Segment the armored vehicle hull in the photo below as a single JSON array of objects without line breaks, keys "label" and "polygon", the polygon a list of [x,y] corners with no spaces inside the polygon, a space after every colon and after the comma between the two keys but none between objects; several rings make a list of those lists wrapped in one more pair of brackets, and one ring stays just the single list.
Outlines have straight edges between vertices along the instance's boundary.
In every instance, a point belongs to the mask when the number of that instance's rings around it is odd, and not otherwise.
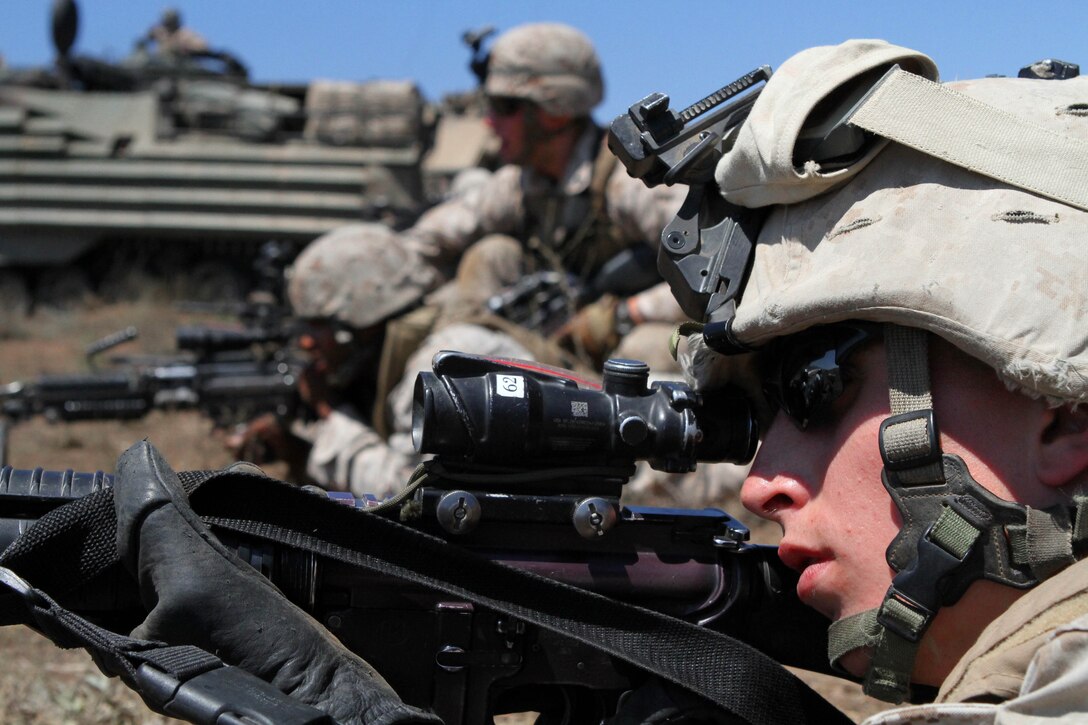
[{"label": "armored vehicle hull", "polygon": [[162,88],[130,92],[93,92],[0,85],[0,289],[11,302],[59,303],[107,280],[119,269],[147,263],[166,274],[210,272],[229,283],[231,270],[249,268],[231,261],[249,257],[260,243],[270,240],[304,243],[332,228],[361,219],[383,220],[395,225],[415,217],[424,201],[421,166],[429,131],[422,122],[423,102],[415,87],[406,83],[353,84],[337,94],[350,100],[384,99],[384,106],[338,109],[327,101],[312,119],[309,106],[321,101],[320,83],[309,88],[304,98],[217,81],[180,81],[171,90],[172,99],[164,101]]},{"label": "armored vehicle hull", "polygon": [[79,9],[75,0],[53,0],[52,35],[58,61],[53,68],[0,69],[0,307],[10,316],[38,305],[65,306],[93,291],[105,296],[128,296],[136,271],[154,273],[178,284],[174,291],[183,298],[219,299],[242,296],[252,282],[253,259],[264,242],[275,241],[279,250],[298,248],[331,228],[362,220],[379,220],[396,227],[409,224],[428,203],[444,193],[457,170],[479,163],[491,145],[480,113],[461,107],[441,110],[426,104],[414,82],[381,80],[362,83],[318,80],[304,84],[254,84],[244,64],[230,53],[188,40],[188,45],[165,43],[157,30],[179,31],[180,16],[171,10],[125,61],[114,63],[70,53],[78,31]]}]

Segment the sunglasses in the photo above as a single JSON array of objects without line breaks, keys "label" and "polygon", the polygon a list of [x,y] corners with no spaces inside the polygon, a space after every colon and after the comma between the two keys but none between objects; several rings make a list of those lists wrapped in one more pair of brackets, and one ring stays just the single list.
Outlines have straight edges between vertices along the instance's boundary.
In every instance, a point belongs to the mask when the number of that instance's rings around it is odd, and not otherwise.
[{"label": "sunglasses", "polygon": [[784,413],[802,430],[827,420],[834,402],[840,397],[851,375],[845,363],[853,353],[870,341],[882,338],[880,325],[864,323],[842,323],[814,328],[775,342],[762,352],[760,365],[762,374],[764,395],[771,404]]},{"label": "sunglasses", "polygon": [[523,109],[527,102],[521,98],[498,96],[489,96],[487,100],[489,111],[494,117],[503,118],[511,116]]}]

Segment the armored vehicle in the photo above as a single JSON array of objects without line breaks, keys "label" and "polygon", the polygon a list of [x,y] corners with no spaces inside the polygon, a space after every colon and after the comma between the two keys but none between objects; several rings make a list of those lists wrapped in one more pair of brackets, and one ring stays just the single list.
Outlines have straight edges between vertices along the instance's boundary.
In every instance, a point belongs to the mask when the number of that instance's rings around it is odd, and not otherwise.
[{"label": "armored vehicle", "polygon": [[[6,311],[22,311],[35,304],[64,304],[95,289],[106,295],[121,289],[133,268],[187,281],[179,295],[200,298],[234,296],[245,291],[248,264],[259,244],[271,240],[300,245],[341,224],[366,219],[406,225],[424,207],[423,161],[434,136],[435,117],[414,83],[402,81],[341,82],[331,81],[276,85],[251,83],[243,63],[224,51],[153,52],[141,43],[127,60],[111,63],[70,53],[79,19],[75,0],[56,0],[51,24],[58,60],[54,68],[0,71],[0,303]],[[449,174],[448,163],[436,165],[436,173]]]}]

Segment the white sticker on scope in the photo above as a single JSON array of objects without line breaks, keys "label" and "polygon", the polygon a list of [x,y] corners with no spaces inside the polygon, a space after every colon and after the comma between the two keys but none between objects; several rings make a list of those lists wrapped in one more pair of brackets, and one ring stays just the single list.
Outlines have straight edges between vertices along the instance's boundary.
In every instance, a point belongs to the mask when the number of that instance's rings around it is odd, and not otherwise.
[{"label": "white sticker on scope", "polygon": [[497,394],[504,397],[522,398],[525,397],[524,386],[524,379],[522,376],[501,374],[497,376]]}]

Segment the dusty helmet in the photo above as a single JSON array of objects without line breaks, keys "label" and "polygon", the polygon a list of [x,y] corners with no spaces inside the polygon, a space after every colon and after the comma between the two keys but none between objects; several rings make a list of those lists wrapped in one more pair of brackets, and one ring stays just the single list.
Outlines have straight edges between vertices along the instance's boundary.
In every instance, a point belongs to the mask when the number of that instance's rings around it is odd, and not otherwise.
[{"label": "dusty helmet", "polygon": [[[890,415],[881,424],[877,438],[884,464],[881,480],[904,522],[885,555],[896,574],[881,606],[835,621],[829,635],[831,660],[862,646],[872,650],[865,692],[896,702],[908,695],[914,655],[935,613],[980,578],[1020,588],[1034,585],[1073,562],[1073,506],[1059,504],[1040,510],[997,498],[974,479],[961,458],[942,453],[928,377],[928,333],[937,335],[993,368],[1009,387],[1057,404],[1088,402],[1088,138],[1088,79],[1050,80],[993,78],[942,85],[935,82],[933,63],[923,56],[879,41],[852,41],[839,46],[812,49],[790,59],[767,84],[716,170],[715,178],[725,199],[749,208],[769,208],[754,245],[750,271],[733,318],[719,321],[709,341],[722,350],[753,348],[829,323],[861,320],[885,323]],[[808,117],[845,98],[850,126],[875,134],[852,158],[829,165],[799,151]],[[690,369],[705,385],[737,371],[739,359],[695,352]],[[813,375],[799,380],[816,389],[826,368],[813,365]],[[935,565],[934,548],[945,550],[944,565]]]},{"label": "dusty helmet", "polygon": [[306,247],[293,264],[288,274],[288,295],[295,314],[303,318],[328,318],[357,329],[367,328],[390,318],[412,306],[430,289],[434,280],[432,268],[405,248],[392,230],[380,224],[370,223],[344,226],[323,235]]},{"label": "dusty helmet", "polygon": [[[855,318],[890,323],[932,331],[995,369],[1010,387],[1058,402],[1086,402],[1088,396],[1088,212],[1074,200],[1055,198],[1045,190],[1028,191],[895,141],[878,146],[855,168],[827,173],[793,159],[790,118],[800,124],[805,110],[797,108],[800,88],[817,84],[827,69],[847,66],[842,55],[887,54],[888,45],[875,41],[855,41],[848,45],[809,50],[789,61],[772,77],[730,153],[718,164],[717,181],[726,198],[743,206],[771,208],[758,237],[750,274],[732,324],[732,335],[752,348],[816,325]],[[990,78],[937,85],[913,75],[914,82],[951,91],[949,103],[968,107],[985,105],[1016,130],[994,154],[999,159],[1041,158],[1034,175],[1070,178],[1059,186],[1088,197],[1086,158],[1088,78],[1057,80]],[[955,149],[963,125],[932,141],[934,146]],[[1065,147],[1035,149],[1053,138],[1064,139]]]},{"label": "dusty helmet", "polygon": [[587,116],[603,97],[603,81],[598,57],[592,43],[583,33],[569,26],[555,23],[535,23],[516,27],[502,35],[492,46],[484,90],[489,96],[521,98],[531,101],[551,115]]},{"label": "dusty helmet", "polygon": [[182,22],[180,12],[175,8],[170,7],[164,10],[161,16],[160,23],[163,27],[171,31],[177,31],[181,26]]}]

